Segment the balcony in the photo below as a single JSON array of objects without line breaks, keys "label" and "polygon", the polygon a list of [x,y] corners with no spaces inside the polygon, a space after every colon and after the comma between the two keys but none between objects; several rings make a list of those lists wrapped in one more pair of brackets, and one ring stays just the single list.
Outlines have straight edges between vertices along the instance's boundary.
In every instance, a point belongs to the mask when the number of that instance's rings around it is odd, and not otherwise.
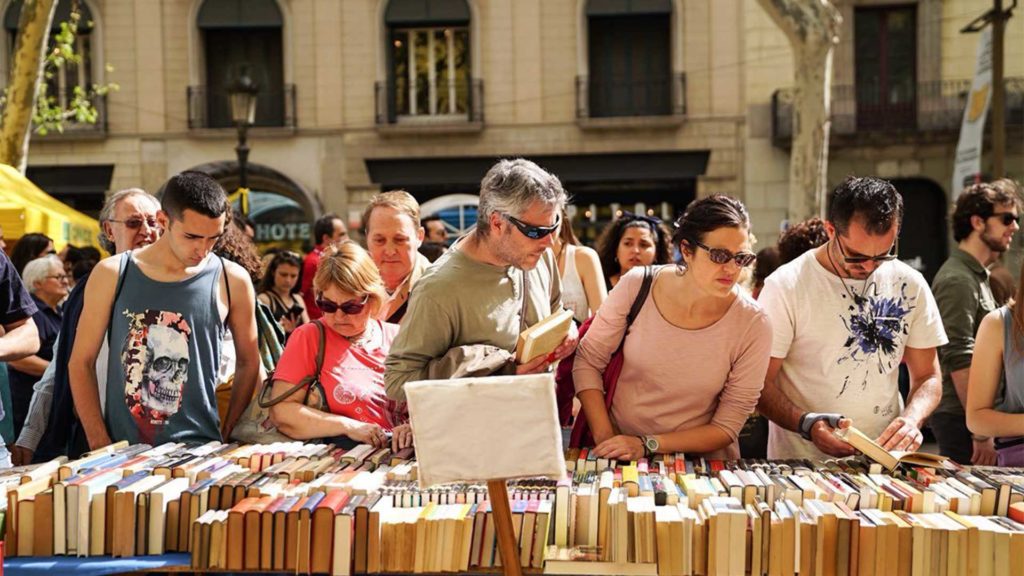
[{"label": "balcony", "polygon": [[576,114],[578,123],[584,128],[646,127],[674,127],[680,125],[686,113],[686,77],[682,72],[664,78],[633,80],[594,80],[587,76],[578,76],[576,80]]},{"label": "balcony", "polygon": [[[907,102],[895,104],[874,102],[870,95],[858,95],[855,86],[843,85],[832,86],[832,120],[830,144],[834,147],[887,143],[949,142],[957,138],[971,84],[971,80],[955,80],[917,83],[915,98]],[[775,91],[772,96],[772,140],[775,147],[790,148],[793,132],[793,90],[789,88]],[[1004,78],[1006,90],[1005,109],[1006,124],[1011,130],[1024,128],[1024,77]]]},{"label": "balcony", "polygon": [[[95,123],[79,120],[72,116],[63,120],[62,131],[51,129],[45,134],[37,133],[33,125],[32,138],[47,140],[57,140],[66,139],[81,140],[102,139],[106,137],[108,133],[107,95],[92,95],[91,102],[97,114]],[[73,87],[67,89],[66,94],[57,98],[55,105],[65,108],[73,97],[72,91]],[[4,108],[0,104],[0,114]]]},{"label": "balcony", "polygon": [[[206,86],[188,86],[187,91],[188,115],[188,129],[195,131],[230,128],[235,126],[231,118],[230,98],[227,89],[211,89]],[[297,127],[296,108],[296,88],[294,84],[285,84],[276,90],[261,89],[257,97],[257,107],[254,128],[283,128],[293,130]]]},{"label": "balcony", "polygon": [[477,132],[482,130],[484,121],[484,101],[483,80],[455,81],[440,80],[417,82],[411,85],[407,82],[376,82],[374,87],[375,95],[375,120],[378,131],[385,133],[446,133]]}]

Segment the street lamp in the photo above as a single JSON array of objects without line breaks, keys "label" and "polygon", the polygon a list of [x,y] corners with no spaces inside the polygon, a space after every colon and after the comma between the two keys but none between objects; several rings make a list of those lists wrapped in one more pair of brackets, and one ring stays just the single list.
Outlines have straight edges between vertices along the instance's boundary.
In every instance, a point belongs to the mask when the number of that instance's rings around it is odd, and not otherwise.
[{"label": "street lamp", "polygon": [[232,84],[229,90],[232,118],[238,128],[238,143],[236,150],[239,167],[239,187],[247,189],[247,164],[249,149],[247,142],[247,130],[254,124],[258,89],[256,82],[249,76],[248,72],[243,71]]}]

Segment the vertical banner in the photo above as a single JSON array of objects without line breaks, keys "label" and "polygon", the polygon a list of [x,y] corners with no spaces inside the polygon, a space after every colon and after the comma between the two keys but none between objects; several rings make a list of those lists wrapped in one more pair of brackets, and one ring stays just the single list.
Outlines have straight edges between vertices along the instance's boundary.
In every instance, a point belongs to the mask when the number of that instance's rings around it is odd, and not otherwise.
[{"label": "vertical banner", "polygon": [[981,30],[976,60],[976,70],[963,115],[957,148],[951,190],[951,194],[954,201],[965,186],[973,183],[980,173],[983,142],[983,132],[992,95],[992,38],[991,25]]}]

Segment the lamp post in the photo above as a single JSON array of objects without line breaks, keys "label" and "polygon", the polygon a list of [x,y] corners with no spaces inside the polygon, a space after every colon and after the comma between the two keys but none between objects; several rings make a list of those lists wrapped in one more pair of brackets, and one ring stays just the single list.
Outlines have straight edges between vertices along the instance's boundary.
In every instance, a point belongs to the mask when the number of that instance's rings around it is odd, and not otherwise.
[{"label": "lamp post", "polygon": [[242,72],[231,85],[229,92],[231,107],[232,118],[238,128],[238,142],[236,149],[239,167],[239,188],[248,189],[247,176],[247,165],[249,150],[247,143],[247,132],[250,126],[254,125],[258,88],[256,83],[247,72]]}]

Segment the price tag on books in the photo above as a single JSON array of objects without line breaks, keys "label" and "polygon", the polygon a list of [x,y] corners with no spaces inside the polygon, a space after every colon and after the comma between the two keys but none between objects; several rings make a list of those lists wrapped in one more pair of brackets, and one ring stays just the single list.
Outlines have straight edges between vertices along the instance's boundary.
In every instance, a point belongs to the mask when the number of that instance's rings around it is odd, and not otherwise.
[{"label": "price tag on books", "polygon": [[411,382],[405,387],[419,466],[419,478],[421,486],[455,482],[471,482],[528,477],[562,478],[566,471],[557,412],[554,378],[551,374],[502,376]]}]

